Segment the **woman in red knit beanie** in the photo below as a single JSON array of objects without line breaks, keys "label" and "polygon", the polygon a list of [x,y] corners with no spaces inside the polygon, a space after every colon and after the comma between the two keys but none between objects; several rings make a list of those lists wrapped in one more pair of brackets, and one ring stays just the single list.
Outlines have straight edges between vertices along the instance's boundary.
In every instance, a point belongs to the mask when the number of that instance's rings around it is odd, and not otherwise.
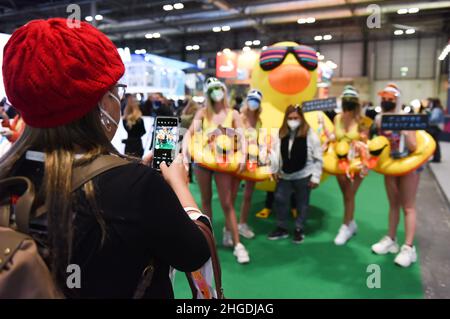
[{"label": "woman in red knit beanie", "polygon": [[[183,271],[193,271],[201,267],[210,257],[208,245],[202,234],[184,211],[198,210],[186,182],[186,172],[182,163],[176,161],[169,167],[162,165],[163,178],[152,169],[136,161],[105,171],[72,193],[71,186],[73,169],[86,164],[105,154],[120,156],[110,142],[115,133],[120,116],[120,99],[124,86],[117,83],[124,73],[124,66],[115,46],[105,35],[89,24],[80,21],[80,28],[69,28],[65,19],[56,18],[47,20],[35,20],[16,30],[5,47],[2,71],[8,100],[20,113],[27,126],[22,135],[0,161],[0,179],[12,176],[27,176],[39,191],[34,207],[45,207],[45,215],[31,220],[31,234],[36,236],[35,225],[39,225],[39,231],[50,252],[48,263],[59,289],[68,297],[97,298],[132,298],[143,271],[152,259],[155,272],[150,286],[145,292],[144,297],[171,298],[173,294],[169,273],[170,266]],[[67,264],[78,264],[81,268],[81,288],[73,289],[66,288]]]}]

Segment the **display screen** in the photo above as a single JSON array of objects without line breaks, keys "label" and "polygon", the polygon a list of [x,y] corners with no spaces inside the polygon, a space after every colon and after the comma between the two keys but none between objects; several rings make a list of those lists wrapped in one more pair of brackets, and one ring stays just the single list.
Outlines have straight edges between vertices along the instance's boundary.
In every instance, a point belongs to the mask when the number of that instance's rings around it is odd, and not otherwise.
[{"label": "display screen", "polygon": [[153,168],[159,169],[160,164],[164,161],[167,165],[171,164],[177,152],[178,146],[179,133],[178,118],[174,117],[157,117],[155,123],[154,144],[154,151]]}]

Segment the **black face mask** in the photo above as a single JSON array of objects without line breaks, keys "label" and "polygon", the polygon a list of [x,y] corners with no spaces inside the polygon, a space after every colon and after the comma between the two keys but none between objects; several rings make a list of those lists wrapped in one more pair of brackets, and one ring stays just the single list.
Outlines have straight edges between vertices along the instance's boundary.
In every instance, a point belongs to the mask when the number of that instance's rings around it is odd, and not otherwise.
[{"label": "black face mask", "polygon": [[381,104],[381,108],[382,106],[383,111],[388,112],[394,110],[396,106],[396,103],[391,101],[382,101]]},{"label": "black face mask", "polygon": [[342,107],[344,111],[353,111],[358,107],[358,103],[356,102],[354,102],[346,101],[342,103]]}]

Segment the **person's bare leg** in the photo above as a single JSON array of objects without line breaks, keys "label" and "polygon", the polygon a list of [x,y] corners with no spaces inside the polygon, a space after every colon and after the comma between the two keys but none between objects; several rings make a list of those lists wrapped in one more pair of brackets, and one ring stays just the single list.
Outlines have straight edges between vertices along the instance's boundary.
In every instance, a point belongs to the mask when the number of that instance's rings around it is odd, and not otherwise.
[{"label": "person's bare leg", "polygon": [[350,222],[354,220],[355,208],[355,200],[357,192],[363,180],[359,175],[356,175],[354,179],[353,183],[350,183],[349,188],[350,188],[349,193],[348,200],[347,204],[349,208],[350,209],[346,210],[346,214],[347,218]]},{"label": "person's bare leg", "polygon": [[344,211],[343,224],[348,225],[352,220],[351,216],[352,218],[354,207],[354,201],[352,201],[351,194],[352,192],[350,183],[351,183],[349,179],[344,175],[337,175],[336,177],[342,193],[343,197],[344,207]]},{"label": "person's bare leg", "polygon": [[235,203],[237,198],[237,194],[238,194],[241,181],[239,178],[235,177],[234,176],[232,183],[232,200],[233,204]]},{"label": "person's bare leg", "polygon": [[212,198],[212,172],[208,170],[201,168],[195,168],[194,171],[196,178],[197,182],[198,182],[201,194],[202,208],[203,212],[212,220],[212,208],[211,204]]},{"label": "person's bare leg", "polygon": [[246,181],[244,192],[244,196],[241,208],[240,219],[240,224],[246,224],[248,220],[249,212],[250,211],[252,195],[254,190],[255,182],[250,181]]},{"label": "person's bare leg", "polygon": [[232,200],[232,194],[231,185],[234,177],[228,174],[220,173],[215,173],[215,179],[220,202],[225,215],[226,228],[231,232],[234,246],[240,243],[235,209]]},{"label": "person's bare leg", "polygon": [[390,207],[389,208],[389,222],[388,235],[391,239],[395,239],[400,216],[400,200],[399,196],[400,196],[398,184],[398,177],[394,176],[385,176],[385,183],[386,191],[389,202]]},{"label": "person's bare leg", "polygon": [[405,216],[405,245],[413,246],[416,227],[416,196],[419,182],[420,178],[420,174],[415,172],[410,173],[410,174],[400,177],[400,181],[399,185],[400,195],[402,206]]}]

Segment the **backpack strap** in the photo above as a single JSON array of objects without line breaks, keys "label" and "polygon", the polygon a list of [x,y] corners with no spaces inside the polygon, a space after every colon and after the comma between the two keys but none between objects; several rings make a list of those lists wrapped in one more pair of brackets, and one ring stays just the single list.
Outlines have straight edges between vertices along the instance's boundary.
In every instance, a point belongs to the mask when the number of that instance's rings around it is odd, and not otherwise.
[{"label": "backpack strap", "polygon": [[[72,175],[72,192],[76,190],[95,177],[107,171],[117,167],[125,165],[131,162],[118,156],[112,155],[101,155],[95,159],[91,162],[85,165],[81,166],[77,166],[73,168]],[[36,209],[35,214],[38,217],[46,213],[46,208],[44,204]]]},{"label": "backpack strap", "polygon": [[[194,220],[195,223],[201,231],[205,237],[207,241],[210,250],[213,269],[214,278],[216,291],[218,299],[224,299],[221,277],[221,269],[219,260],[215,243],[214,237],[212,233],[210,228],[200,220]],[[192,291],[192,285],[191,288]]]},{"label": "backpack strap", "polygon": [[110,155],[103,155],[98,157],[90,163],[86,165],[82,166],[74,167],[72,175],[72,191],[76,190],[95,177],[107,171],[117,167],[125,165],[131,162],[127,160],[118,156]]},{"label": "backpack strap", "polygon": [[[18,230],[23,233],[27,234],[29,230],[29,221],[31,209],[35,198],[35,192],[33,183],[29,179],[25,177],[19,176],[6,178],[0,181],[0,190],[7,190],[16,187],[23,186],[24,190],[21,195],[17,200],[15,207],[15,219],[17,226]],[[0,207],[0,226],[9,227],[10,211],[10,205],[9,200],[7,203],[3,203]]]}]

